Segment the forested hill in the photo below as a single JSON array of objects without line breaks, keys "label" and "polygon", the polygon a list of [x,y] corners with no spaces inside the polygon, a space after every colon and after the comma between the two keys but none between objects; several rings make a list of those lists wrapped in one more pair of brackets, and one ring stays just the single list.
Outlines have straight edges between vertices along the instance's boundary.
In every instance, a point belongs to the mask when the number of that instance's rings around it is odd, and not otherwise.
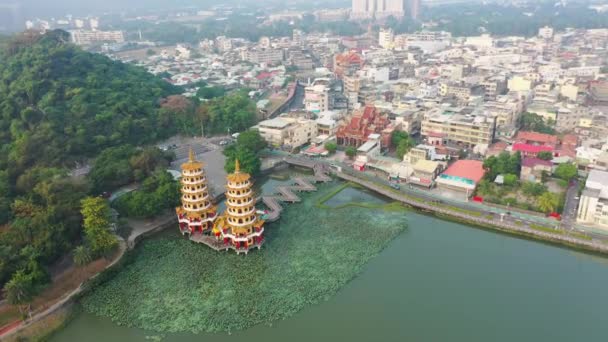
[{"label": "forested hill", "polygon": [[127,143],[142,143],[157,140],[159,132],[166,132],[170,124],[168,117],[161,117],[157,106],[161,98],[177,92],[174,87],[140,68],[114,61],[102,55],[85,52],[70,44],[64,43],[69,40],[66,32],[54,31],[42,36],[23,39],[10,45],[0,65],[0,144],[2,148],[0,155],[0,169],[21,171],[36,164],[48,166],[62,164],[77,156],[90,156],[109,146]]},{"label": "forested hill", "polygon": [[[31,32],[23,33],[6,44],[0,55],[0,287],[13,276],[39,285],[45,282],[42,269],[70,251],[80,241],[82,234],[81,200],[92,193],[88,179],[74,179],[67,176],[67,168],[74,165],[73,161],[96,156],[109,149],[135,150],[132,146],[140,146],[175,133],[174,112],[159,109],[162,99],[179,91],[175,87],[139,68],[111,60],[104,56],[85,52],[67,42],[69,37],[65,31],[52,31],[42,36]],[[134,157],[133,164],[154,164],[145,158],[158,152],[143,152],[143,157],[130,153],[128,157]],[[129,164],[129,159],[117,161]],[[144,176],[150,172],[137,171]]]}]

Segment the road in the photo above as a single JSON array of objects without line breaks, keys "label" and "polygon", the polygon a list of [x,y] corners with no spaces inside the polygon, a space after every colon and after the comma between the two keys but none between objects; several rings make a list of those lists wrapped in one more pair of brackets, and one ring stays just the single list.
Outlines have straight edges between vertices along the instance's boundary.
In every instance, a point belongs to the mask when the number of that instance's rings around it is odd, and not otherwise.
[{"label": "road", "polygon": [[[576,225],[575,221],[577,202],[578,182],[574,182],[569,188],[567,192],[566,205],[564,212],[563,221],[558,221],[538,215],[539,216],[515,211],[508,211],[503,208],[490,206],[480,203],[443,197],[437,194],[415,187],[407,185],[401,185],[399,192],[426,201],[433,202],[439,205],[447,205],[467,211],[472,211],[479,212],[488,217],[492,215],[493,219],[513,225],[518,226],[524,225],[526,226],[535,225],[560,230],[564,230],[570,233],[577,233],[585,235],[595,240],[608,241],[608,235],[593,232]],[[353,167],[343,162],[314,159],[314,162],[327,165],[332,164],[341,166],[344,172],[377,184],[390,185],[390,183],[387,179],[375,176],[368,173],[351,170]],[[290,157],[313,161],[313,159],[290,155]]]},{"label": "road", "polygon": [[295,95],[294,93],[294,98],[288,109],[291,111],[292,110],[297,110],[302,109],[304,108],[304,104],[303,104],[305,88],[303,85],[298,85],[296,88]]},{"label": "road", "polygon": [[175,149],[176,159],[171,163],[170,167],[172,170],[181,171],[181,164],[185,163],[189,157],[189,149],[192,148],[195,153],[196,159],[204,163],[205,170],[212,196],[215,197],[225,192],[225,186],[227,173],[224,171],[225,157],[222,152],[223,148],[218,144],[224,140],[229,139],[229,137],[216,137],[214,138],[194,138],[183,140],[176,144],[177,148]]}]

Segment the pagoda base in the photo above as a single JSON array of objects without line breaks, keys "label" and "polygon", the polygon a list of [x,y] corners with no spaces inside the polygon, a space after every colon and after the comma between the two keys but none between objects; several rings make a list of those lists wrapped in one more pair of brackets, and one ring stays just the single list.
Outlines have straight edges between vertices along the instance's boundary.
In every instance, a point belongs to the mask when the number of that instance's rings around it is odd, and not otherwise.
[{"label": "pagoda base", "polygon": [[196,232],[192,234],[191,233],[189,239],[194,242],[204,244],[213,249],[217,251],[225,251],[232,250],[239,254],[243,253],[246,254],[252,249],[261,249],[262,245],[263,245],[265,240],[262,237],[262,239],[247,246],[237,246],[228,239],[219,239],[210,235],[208,235],[198,232]]}]

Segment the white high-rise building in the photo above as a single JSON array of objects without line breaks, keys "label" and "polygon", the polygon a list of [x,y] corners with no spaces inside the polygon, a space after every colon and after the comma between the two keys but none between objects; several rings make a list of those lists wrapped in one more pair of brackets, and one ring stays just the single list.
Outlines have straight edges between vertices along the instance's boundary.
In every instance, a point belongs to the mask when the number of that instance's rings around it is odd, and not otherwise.
[{"label": "white high-rise building", "polygon": [[381,28],[379,34],[379,46],[385,49],[389,49],[393,48],[394,42],[394,34],[393,30],[389,28],[387,29]]},{"label": "white high-rise building", "polygon": [[549,27],[550,26],[546,26],[541,28],[540,27],[538,34],[539,37],[545,39],[552,39],[553,37],[554,32],[553,28]]},{"label": "white high-rise building", "polygon": [[371,18],[385,18],[390,16],[399,17],[404,17],[404,0],[352,0],[352,18],[358,19]]},{"label": "white high-rise building", "polygon": [[99,19],[97,18],[91,18],[89,21],[90,26],[91,30],[97,30],[99,26]]}]

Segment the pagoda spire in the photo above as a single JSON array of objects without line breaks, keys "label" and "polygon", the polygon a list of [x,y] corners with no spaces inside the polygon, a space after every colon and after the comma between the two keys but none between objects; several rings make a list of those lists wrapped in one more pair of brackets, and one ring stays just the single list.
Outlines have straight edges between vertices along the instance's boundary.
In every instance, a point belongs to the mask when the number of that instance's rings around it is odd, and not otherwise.
[{"label": "pagoda spire", "polygon": [[190,162],[194,162],[195,160],[194,152],[192,148],[193,147],[190,147],[189,152],[189,160]]},{"label": "pagoda spire", "polygon": [[240,163],[238,159],[236,159],[235,162],[235,173],[240,173]]}]

